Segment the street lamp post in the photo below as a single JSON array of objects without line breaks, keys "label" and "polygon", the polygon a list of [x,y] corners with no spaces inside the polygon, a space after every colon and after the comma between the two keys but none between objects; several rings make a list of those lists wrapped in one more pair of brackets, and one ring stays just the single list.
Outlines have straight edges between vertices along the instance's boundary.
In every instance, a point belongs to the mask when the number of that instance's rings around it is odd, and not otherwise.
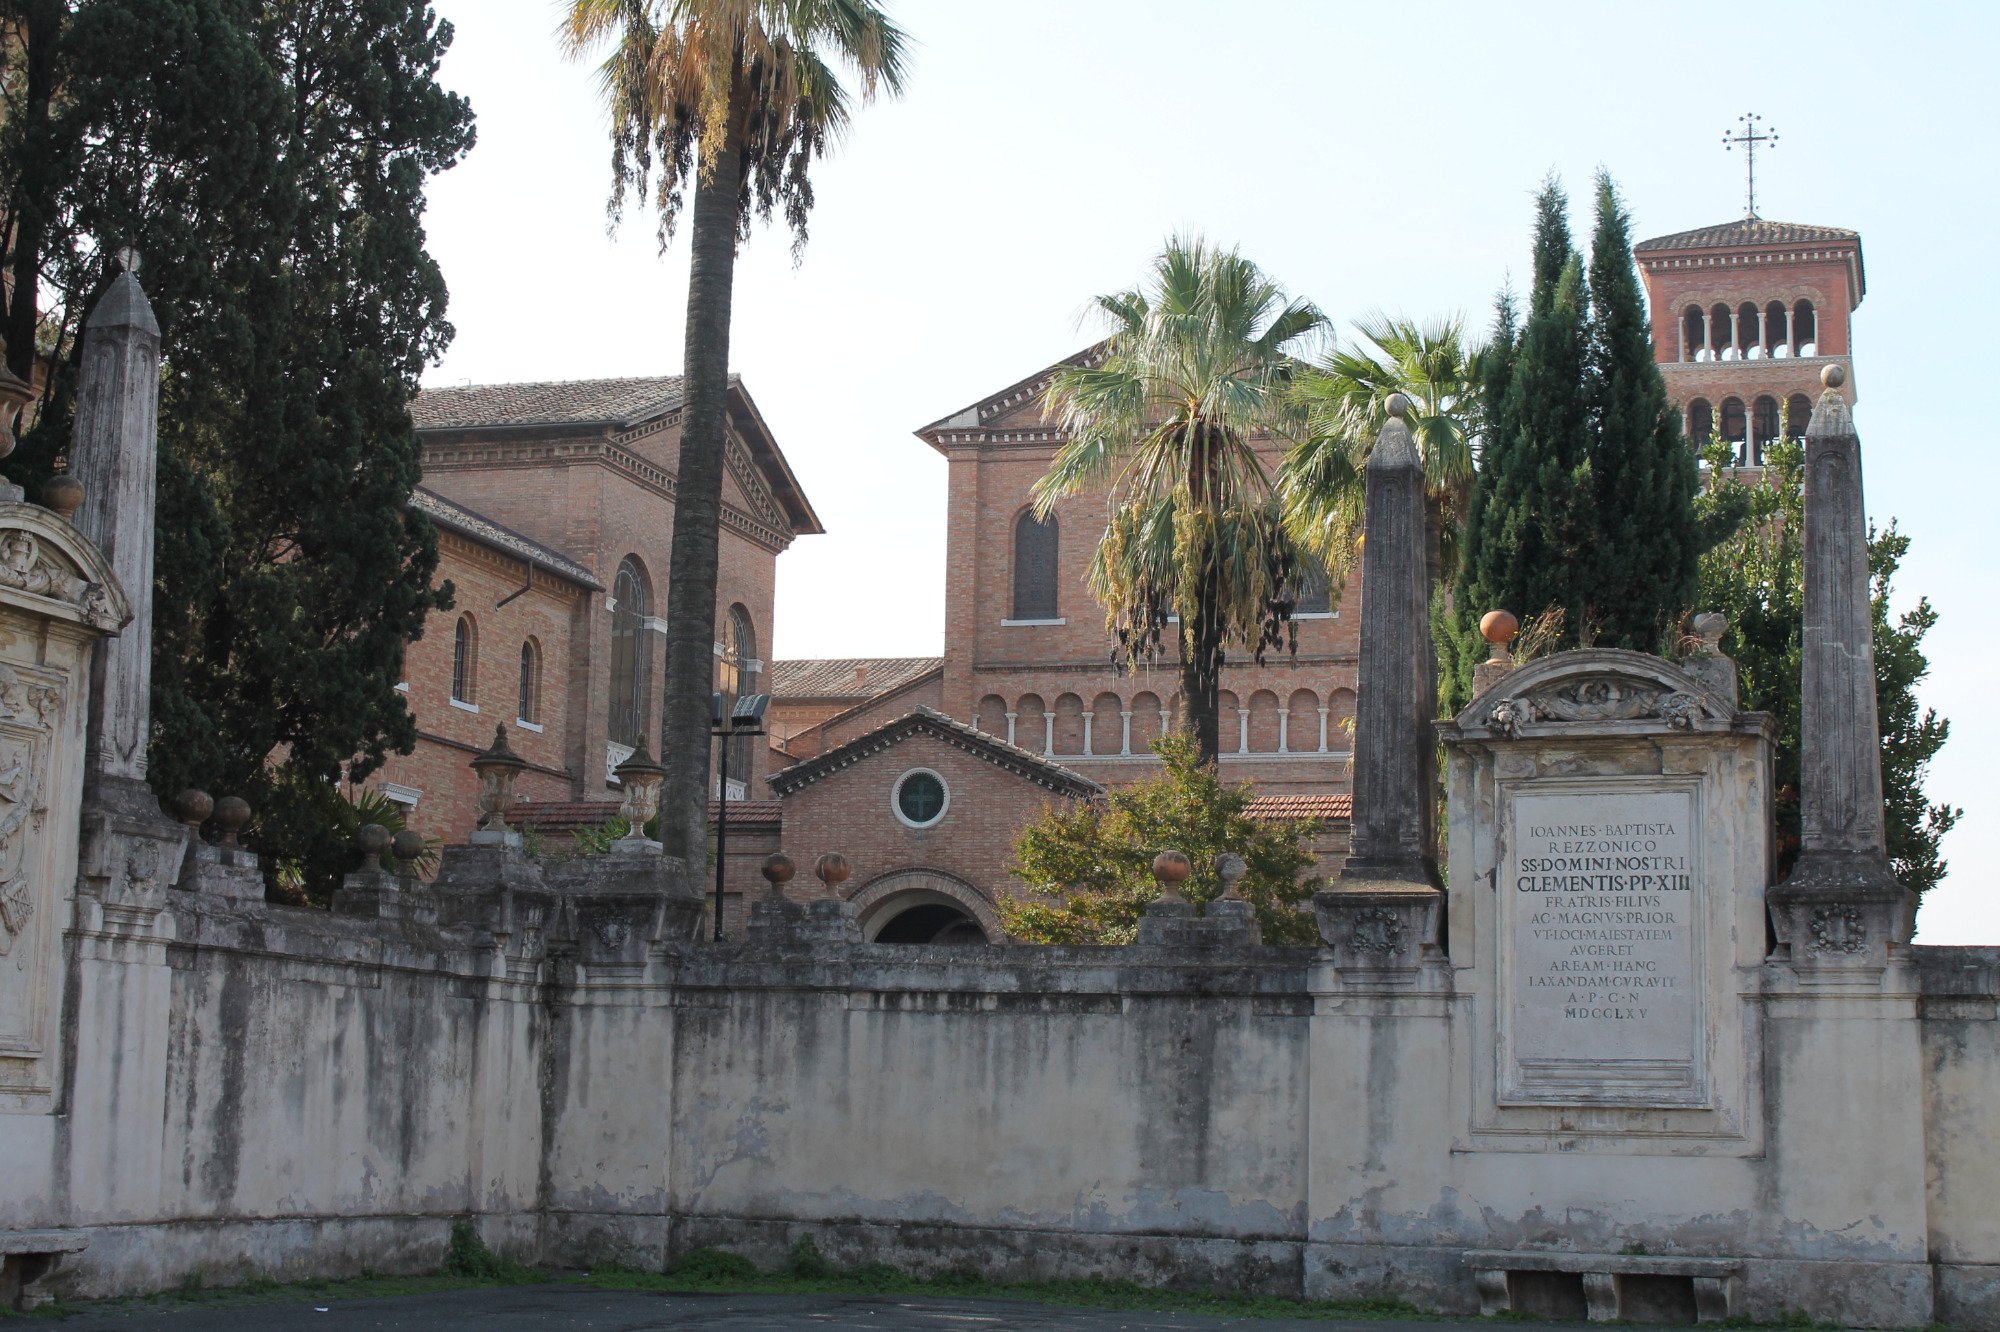
[{"label": "street lamp post", "polygon": [[770,696],[762,694],[741,696],[735,699],[732,708],[724,693],[712,694],[711,735],[720,739],[718,765],[718,807],[714,899],[714,942],[723,941],[723,916],[726,851],[730,741],[738,737],[762,737],[765,733],[763,724]]}]

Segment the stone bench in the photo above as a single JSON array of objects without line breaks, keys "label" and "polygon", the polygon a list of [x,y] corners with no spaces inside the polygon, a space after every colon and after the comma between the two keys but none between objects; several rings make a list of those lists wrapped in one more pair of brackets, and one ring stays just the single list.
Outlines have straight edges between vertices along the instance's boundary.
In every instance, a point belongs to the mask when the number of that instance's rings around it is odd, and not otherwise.
[{"label": "stone bench", "polygon": [[54,1272],[64,1255],[80,1251],[88,1246],[88,1237],[80,1232],[54,1229],[35,1230],[0,1230],[0,1306],[28,1310],[45,1306],[53,1302],[52,1294],[35,1289],[36,1285]]},{"label": "stone bench", "polygon": [[1737,1260],[1631,1254],[1478,1250],[1465,1254],[1479,1294],[1482,1316],[1518,1311],[1558,1317],[1574,1315],[1575,1289],[1566,1278],[1579,1278],[1582,1312],[1592,1321],[1683,1321],[1688,1300],[1699,1323],[1721,1322],[1733,1315],[1740,1264]]}]

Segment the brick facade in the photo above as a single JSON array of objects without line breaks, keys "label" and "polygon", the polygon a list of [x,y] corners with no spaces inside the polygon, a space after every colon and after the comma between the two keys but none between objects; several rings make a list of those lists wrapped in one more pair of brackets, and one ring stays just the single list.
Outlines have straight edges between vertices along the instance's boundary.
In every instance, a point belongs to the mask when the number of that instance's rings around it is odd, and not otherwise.
[{"label": "brick facade", "polygon": [[[659,378],[427,389],[412,407],[424,450],[425,486],[439,497],[432,516],[445,531],[437,579],[454,583],[457,608],[434,617],[408,652],[409,693],[420,736],[416,753],[395,758],[373,781],[387,791],[419,792],[413,821],[428,835],[460,842],[473,826],[475,781],[465,763],[505,725],[511,746],[533,765],[517,786],[530,801],[603,801],[607,818],[620,793],[608,773],[620,754],[610,741],[614,603],[619,568],[629,557],[643,572],[640,733],[658,754],[665,659],[665,607],[680,423],[680,380]],[[823,530],[745,388],[732,381],[717,597],[717,656],[732,610],[751,628],[744,692],[757,692],[768,670],[777,557],[796,536]],[[451,700],[456,624],[469,615],[476,633],[475,699]],[[540,649],[539,721],[526,724],[516,715],[521,644],[532,638]],[[762,746],[753,746],[743,794],[758,796],[767,760]]]}]

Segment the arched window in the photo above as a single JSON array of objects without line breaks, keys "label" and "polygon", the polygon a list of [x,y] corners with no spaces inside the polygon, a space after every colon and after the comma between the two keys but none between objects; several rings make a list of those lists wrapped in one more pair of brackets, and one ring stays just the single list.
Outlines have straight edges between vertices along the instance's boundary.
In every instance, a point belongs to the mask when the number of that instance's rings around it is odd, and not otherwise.
[{"label": "arched window", "polygon": [[1764,353],[1760,333],[1760,309],[1754,302],[1744,302],[1737,309],[1738,331],[1738,344],[1745,359],[1761,358]]},{"label": "arched window", "polygon": [[1792,394],[1786,403],[1785,438],[1789,441],[1796,441],[1804,438],[1810,419],[1812,407],[1811,400],[1804,394]]},{"label": "arched window", "polygon": [[529,724],[540,725],[540,656],[537,642],[532,638],[523,642],[520,653],[517,720]]},{"label": "arched window", "polygon": [[469,705],[476,703],[477,637],[476,625],[470,615],[461,615],[455,629],[451,697],[453,701]]},{"label": "arched window", "polygon": [[1301,615],[1329,614],[1331,610],[1331,580],[1322,562],[1307,554],[1302,560],[1303,567],[1300,573],[1294,613]]},{"label": "arched window", "polygon": [[613,586],[609,736],[614,743],[636,747],[645,730],[647,694],[650,678],[650,640],[645,622],[652,614],[650,583],[638,559],[628,555],[619,565]]},{"label": "arched window", "polygon": [[1757,398],[1754,405],[1753,430],[1747,457],[1750,466],[1761,466],[1766,449],[1779,438],[1781,426],[1779,405],[1776,399],[1768,394]]},{"label": "arched window", "polygon": [[1715,304],[1709,312],[1712,332],[1713,359],[1726,360],[1737,359],[1738,353],[1735,347],[1731,307],[1726,304]]},{"label": "arched window", "polygon": [[1793,311],[1793,341],[1799,356],[1818,356],[1816,316],[1811,300],[1801,299],[1795,303]]},{"label": "arched window", "polygon": [[1058,522],[1053,514],[1039,521],[1030,509],[1020,515],[1015,526],[1013,618],[1017,620],[1052,620],[1059,616],[1057,591],[1059,539]]},{"label": "arched window", "polygon": [[1787,334],[1786,305],[1780,301],[1771,301],[1765,308],[1765,334],[1764,343],[1767,355],[1778,357],[1789,356],[1790,352]]},{"label": "arched window", "polygon": [[[730,716],[737,698],[759,692],[757,684],[761,663],[758,659],[754,626],[746,609],[739,604],[731,607],[724,621],[717,664],[717,691],[723,695],[724,717]],[[747,783],[752,774],[754,736],[741,736],[730,740],[727,764],[731,782]]]},{"label": "arched window", "polygon": [[1733,456],[1735,462],[1740,465],[1744,459],[1747,430],[1747,418],[1744,404],[1739,398],[1730,397],[1722,403],[1720,436],[1734,445]]},{"label": "arched window", "polygon": [[1697,360],[1706,359],[1703,355],[1707,348],[1703,315],[1699,306],[1691,305],[1684,310],[1682,318],[1683,360]]},{"label": "arched window", "polygon": [[1715,425],[1712,405],[1705,399],[1698,398],[1690,402],[1688,409],[1688,436],[1697,451],[1706,447],[1714,432]]}]

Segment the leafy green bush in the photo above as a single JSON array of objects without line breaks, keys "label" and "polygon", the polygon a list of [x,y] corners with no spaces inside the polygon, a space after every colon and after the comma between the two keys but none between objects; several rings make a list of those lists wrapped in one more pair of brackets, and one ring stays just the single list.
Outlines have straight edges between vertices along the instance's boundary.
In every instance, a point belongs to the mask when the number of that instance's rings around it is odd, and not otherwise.
[{"label": "leafy green bush", "polygon": [[670,1275],[677,1279],[708,1284],[728,1284],[755,1281],[762,1276],[757,1267],[743,1256],[718,1249],[706,1248],[695,1250],[684,1256],[671,1270]]},{"label": "leafy green bush", "polygon": [[801,1236],[792,1244],[787,1271],[792,1277],[807,1280],[824,1280],[834,1275],[834,1267],[819,1250],[812,1234],[806,1234]]}]

